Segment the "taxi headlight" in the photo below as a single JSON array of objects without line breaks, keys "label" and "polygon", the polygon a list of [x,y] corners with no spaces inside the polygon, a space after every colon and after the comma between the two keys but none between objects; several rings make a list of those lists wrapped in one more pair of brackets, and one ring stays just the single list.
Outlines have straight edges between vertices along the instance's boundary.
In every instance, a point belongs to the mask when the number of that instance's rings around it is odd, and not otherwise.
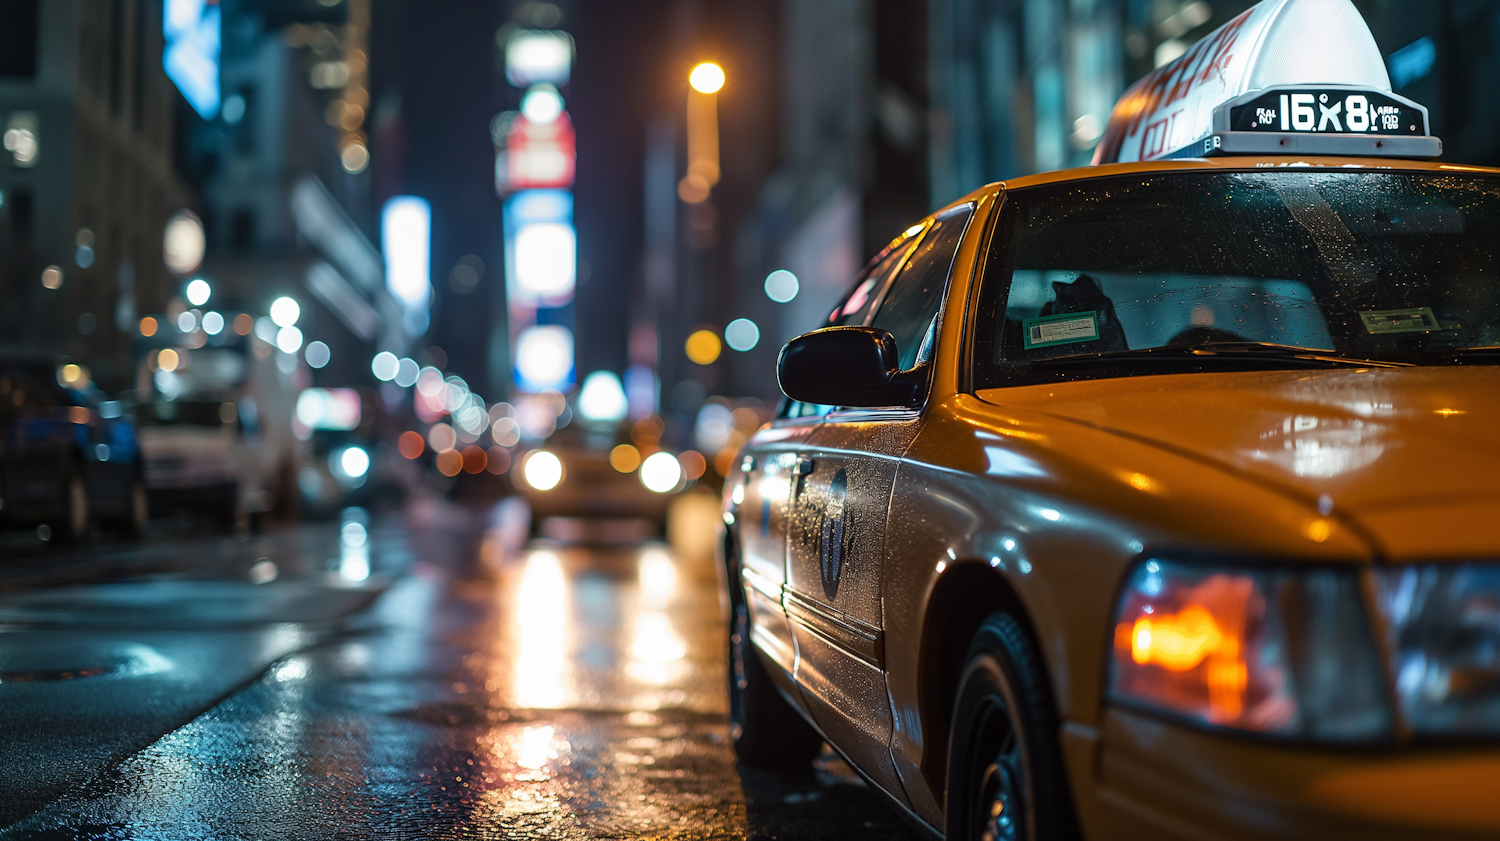
[{"label": "taxi headlight", "polygon": [[1287,738],[1355,743],[1389,738],[1392,727],[1385,682],[1355,572],[1325,569],[1271,570],[1205,566],[1155,559],[1140,564],[1128,578],[1115,622],[1110,691],[1111,700],[1173,714],[1206,724]]},{"label": "taxi headlight", "polygon": [[1385,620],[1390,646],[1397,703],[1409,727],[1417,734],[1464,735],[1500,735],[1500,565],[1453,564],[1385,568],[1375,572],[1377,598]]}]

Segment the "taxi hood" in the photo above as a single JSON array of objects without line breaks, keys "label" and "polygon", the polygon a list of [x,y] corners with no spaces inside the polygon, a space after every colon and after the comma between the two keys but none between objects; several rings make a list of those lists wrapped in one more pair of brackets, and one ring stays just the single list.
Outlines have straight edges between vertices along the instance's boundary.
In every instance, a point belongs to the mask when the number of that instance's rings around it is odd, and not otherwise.
[{"label": "taxi hood", "polygon": [[1036,410],[1215,464],[1226,471],[1307,498],[1320,498],[1364,527],[1386,556],[1472,555],[1500,552],[1500,529],[1491,528],[1500,511],[1500,367],[1419,367],[1310,371],[1278,371],[1160,375],[984,390],[977,395],[986,402]]}]

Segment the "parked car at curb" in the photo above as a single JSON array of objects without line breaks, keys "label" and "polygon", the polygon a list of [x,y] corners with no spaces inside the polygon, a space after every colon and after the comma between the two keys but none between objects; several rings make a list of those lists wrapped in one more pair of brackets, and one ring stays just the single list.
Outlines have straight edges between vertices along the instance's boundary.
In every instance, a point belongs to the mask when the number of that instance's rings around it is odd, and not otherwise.
[{"label": "parked car at curb", "polygon": [[135,426],[118,401],[109,401],[89,380],[87,369],[77,364],[40,359],[0,360],[0,522],[11,527],[35,527],[44,538],[63,544],[85,540],[97,524],[131,537],[143,536],[148,515],[145,483]]}]

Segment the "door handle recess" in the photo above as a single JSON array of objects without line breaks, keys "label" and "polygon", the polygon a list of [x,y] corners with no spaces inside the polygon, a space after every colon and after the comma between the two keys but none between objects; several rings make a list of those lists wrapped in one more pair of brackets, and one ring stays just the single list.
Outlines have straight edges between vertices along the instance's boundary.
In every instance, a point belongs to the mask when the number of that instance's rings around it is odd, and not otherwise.
[{"label": "door handle recess", "polygon": [[809,457],[798,457],[792,472],[792,499],[794,504],[800,496],[804,484],[803,480],[815,470],[815,460]]}]

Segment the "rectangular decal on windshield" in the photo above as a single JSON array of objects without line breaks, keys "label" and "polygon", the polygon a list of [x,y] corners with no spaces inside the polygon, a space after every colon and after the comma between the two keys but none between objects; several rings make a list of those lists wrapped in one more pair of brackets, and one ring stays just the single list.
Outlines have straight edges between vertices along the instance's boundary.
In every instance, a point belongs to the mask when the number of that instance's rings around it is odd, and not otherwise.
[{"label": "rectangular decal on windshield", "polygon": [[1099,336],[1097,314],[1095,310],[1078,313],[1066,313],[1023,320],[1024,336],[1024,348],[1028,350],[1035,348],[1096,340]]},{"label": "rectangular decal on windshield", "polygon": [[1363,311],[1359,314],[1368,332],[1372,334],[1379,334],[1434,331],[1442,328],[1430,307],[1369,311]]}]

